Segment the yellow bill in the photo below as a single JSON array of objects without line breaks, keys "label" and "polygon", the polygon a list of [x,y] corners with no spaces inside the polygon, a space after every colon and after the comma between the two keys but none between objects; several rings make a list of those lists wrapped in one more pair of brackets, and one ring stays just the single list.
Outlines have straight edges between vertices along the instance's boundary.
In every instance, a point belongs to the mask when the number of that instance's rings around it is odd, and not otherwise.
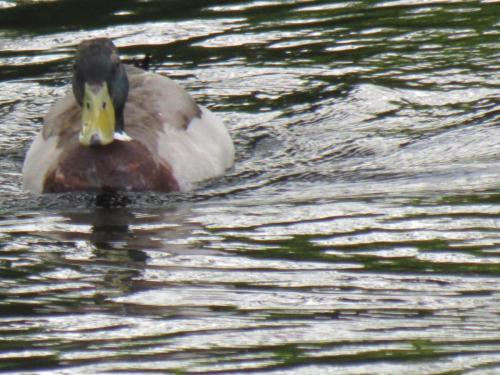
[{"label": "yellow bill", "polygon": [[115,111],[112,100],[109,93],[107,83],[100,85],[90,85],[85,83],[82,114],[82,129],[79,135],[79,141],[81,145],[88,146],[102,146],[113,142],[115,129]]}]

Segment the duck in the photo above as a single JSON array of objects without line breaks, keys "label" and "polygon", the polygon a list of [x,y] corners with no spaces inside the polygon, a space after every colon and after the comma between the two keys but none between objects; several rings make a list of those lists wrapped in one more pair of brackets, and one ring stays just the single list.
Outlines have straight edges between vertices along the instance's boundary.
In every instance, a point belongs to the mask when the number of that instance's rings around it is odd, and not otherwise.
[{"label": "duck", "polygon": [[53,105],[44,117],[42,128],[35,137],[26,154],[23,166],[23,187],[34,194],[76,192],[116,192],[120,191],[141,192],[149,191],[162,192],[181,192],[191,190],[198,182],[222,176],[234,163],[235,153],[233,141],[224,123],[210,110],[196,102],[182,87],[166,76],[122,63],[115,45],[109,38],[97,38],[82,41],[78,46],[74,65],[71,90]]}]

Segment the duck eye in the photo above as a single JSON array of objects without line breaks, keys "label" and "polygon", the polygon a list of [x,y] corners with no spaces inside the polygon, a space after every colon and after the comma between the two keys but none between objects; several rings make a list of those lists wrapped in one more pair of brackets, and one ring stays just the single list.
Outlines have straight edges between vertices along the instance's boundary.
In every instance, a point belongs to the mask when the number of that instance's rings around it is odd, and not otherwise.
[{"label": "duck eye", "polygon": [[102,109],[105,110],[107,105],[106,101],[105,103],[104,101],[102,104]]},{"label": "duck eye", "polygon": [[86,107],[89,111],[90,109],[90,102],[86,102]]}]

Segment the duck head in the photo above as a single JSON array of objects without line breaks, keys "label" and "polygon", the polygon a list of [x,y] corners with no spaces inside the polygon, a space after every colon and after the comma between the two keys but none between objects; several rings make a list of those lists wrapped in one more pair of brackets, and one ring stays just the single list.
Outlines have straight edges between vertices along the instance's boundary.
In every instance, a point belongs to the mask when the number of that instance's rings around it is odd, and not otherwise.
[{"label": "duck head", "polygon": [[74,67],[73,81],[72,85],[75,98],[82,109],[82,126],[79,136],[80,145],[96,147],[110,144],[116,139],[127,139],[124,129],[123,111],[128,96],[129,84],[125,68],[121,63],[115,45],[107,37],[83,41],[79,46]]}]

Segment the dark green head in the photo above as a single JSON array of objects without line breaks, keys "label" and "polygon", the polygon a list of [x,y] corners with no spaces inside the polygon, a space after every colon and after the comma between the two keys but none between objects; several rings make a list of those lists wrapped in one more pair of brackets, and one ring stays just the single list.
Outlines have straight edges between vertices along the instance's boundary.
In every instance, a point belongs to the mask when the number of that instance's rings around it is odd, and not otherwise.
[{"label": "dark green head", "polygon": [[82,129],[79,136],[80,144],[87,146],[102,146],[111,143],[115,138],[115,134],[124,133],[124,126],[123,111],[128,95],[129,84],[125,69],[121,63],[115,46],[112,41],[106,38],[98,38],[84,41],[79,46],[74,67],[73,84],[73,92],[77,102],[82,108]]}]

